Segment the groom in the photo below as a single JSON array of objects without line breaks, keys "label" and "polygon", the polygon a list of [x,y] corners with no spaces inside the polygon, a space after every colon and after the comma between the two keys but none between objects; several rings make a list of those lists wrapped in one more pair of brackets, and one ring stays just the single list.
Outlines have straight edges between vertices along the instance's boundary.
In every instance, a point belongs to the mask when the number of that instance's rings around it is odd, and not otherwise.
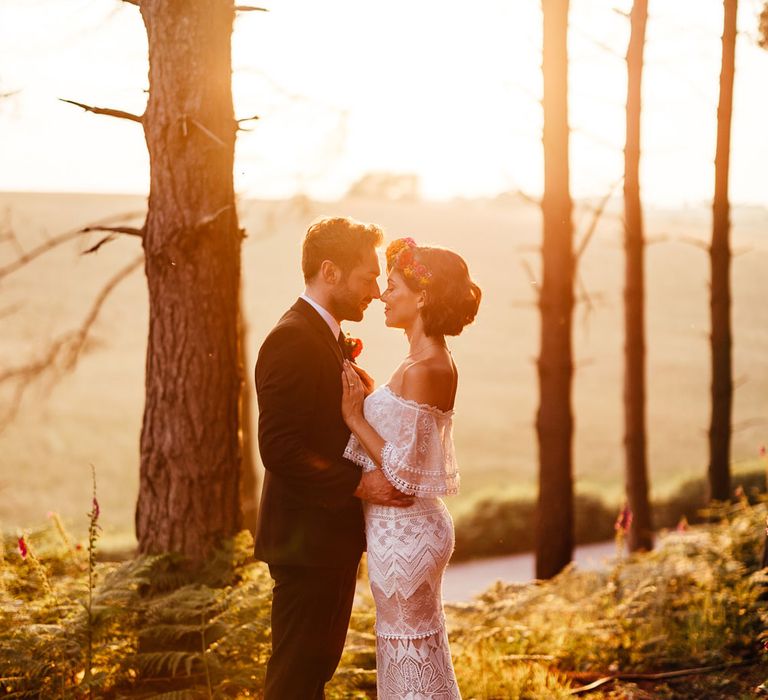
[{"label": "groom", "polygon": [[272,610],[272,655],[266,668],[265,700],[312,700],[324,698],[324,685],[332,677],[342,653],[352,606],[358,565],[366,544],[361,499],[383,505],[409,505],[412,499],[394,489],[379,470],[362,474],[359,467],[342,457],[350,433],[341,415],[343,339],[339,324],[343,320],[360,321],[369,303],[381,295],[377,281],[380,271],[376,250],[384,238],[379,227],[345,218],[325,218],[311,225],[302,244],[302,268],[307,289],[267,336],[260,350],[255,370],[259,410],[259,446],[265,473],[254,555],[267,563],[274,582]]}]

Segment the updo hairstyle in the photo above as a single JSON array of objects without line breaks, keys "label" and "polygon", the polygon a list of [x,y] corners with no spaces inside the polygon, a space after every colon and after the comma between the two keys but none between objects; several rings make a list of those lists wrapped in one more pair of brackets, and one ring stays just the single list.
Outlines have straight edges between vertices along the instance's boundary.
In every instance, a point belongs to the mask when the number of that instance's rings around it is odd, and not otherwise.
[{"label": "updo hairstyle", "polygon": [[470,278],[467,264],[456,252],[440,247],[417,246],[411,238],[396,240],[389,244],[386,253],[388,273],[394,269],[400,273],[409,289],[415,292],[425,291],[425,302],[420,311],[426,335],[431,337],[441,335],[455,336],[460,334],[465,326],[473,322],[476,316],[482,296],[480,288]]}]

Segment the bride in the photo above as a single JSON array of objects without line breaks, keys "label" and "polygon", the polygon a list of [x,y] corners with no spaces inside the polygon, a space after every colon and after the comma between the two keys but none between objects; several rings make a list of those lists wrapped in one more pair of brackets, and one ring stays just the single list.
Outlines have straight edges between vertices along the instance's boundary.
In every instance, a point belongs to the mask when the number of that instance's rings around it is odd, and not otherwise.
[{"label": "bride", "polygon": [[396,239],[387,249],[388,286],[381,298],[385,305],[385,325],[405,330],[410,350],[387,383],[366,396],[366,388],[351,363],[344,364],[342,412],[351,433],[344,455],[368,471],[379,469],[398,490],[416,497],[412,505],[403,509],[364,503],[369,577],[376,608],[378,700],[452,700],[460,698],[449,649],[441,597],[442,576],[454,546],[453,521],[439,496],[457,494],[459,482],[452,438],[452,420],[458,373],[445,341],[445,335],[457,335],[475,318],[481,298],[480,288],[471,281],[464,259],[448,249],[418,246],[411,238]]}]

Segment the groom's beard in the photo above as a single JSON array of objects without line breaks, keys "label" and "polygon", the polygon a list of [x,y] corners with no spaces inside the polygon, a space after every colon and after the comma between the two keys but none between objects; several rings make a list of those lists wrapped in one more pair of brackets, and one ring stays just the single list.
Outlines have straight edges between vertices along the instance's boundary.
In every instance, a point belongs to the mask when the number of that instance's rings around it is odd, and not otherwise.
[{"label": "groom's beard", "polygon": [[371,301],[371,297],[361,298],[344,284],[343,287],[338,289],[331,299],[332,306],[329,310],[334,317],[340,320],[348,320],[356,322],[362,320],[365,309]]}]

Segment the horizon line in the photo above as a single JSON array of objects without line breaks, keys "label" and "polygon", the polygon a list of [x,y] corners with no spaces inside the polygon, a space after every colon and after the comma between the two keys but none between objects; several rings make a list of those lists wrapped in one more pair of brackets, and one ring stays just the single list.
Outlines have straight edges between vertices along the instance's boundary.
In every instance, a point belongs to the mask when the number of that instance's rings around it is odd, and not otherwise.
[{"label": "horizon line", "polygon": [[[303,192],[297,192],[291,195],[271,196],[248,195],[235,193],[235,201],[284,202],[299,197],[305,197],[315,203],[333,203],[351,199],[408,204],[448,204],[462,201],[471,202],[491,202],[508,197],[519,197],[519,202],[538,207],[539,203],[534,199],[540,196],[513,189],[485,195],[464,195],[458,194],[447,197],[430,197],[420,196],[412,199],[408,198],[399,199],[380,197],[349,196],[345,194],[335,198],[315,197]],[[108,197],[149,197],[149,192],[127,191],[76,190],[36,190],[32,189],[22,190],[0,189],[0,195],[79,196]],[[642,204],[645,209],[663,210],[698,209],[711,208],[712,200],[699,200],[694,202],[684,200],[677,203],[664,203],[649,201]],[[768,211],[768,202],[730,201],[731,209],[760,209]],[[590,202],[603,199],[604,195],[595,194],[571,198],[573,203]],[[623,201],[621,194],[609,198],[609,202]]]}]

